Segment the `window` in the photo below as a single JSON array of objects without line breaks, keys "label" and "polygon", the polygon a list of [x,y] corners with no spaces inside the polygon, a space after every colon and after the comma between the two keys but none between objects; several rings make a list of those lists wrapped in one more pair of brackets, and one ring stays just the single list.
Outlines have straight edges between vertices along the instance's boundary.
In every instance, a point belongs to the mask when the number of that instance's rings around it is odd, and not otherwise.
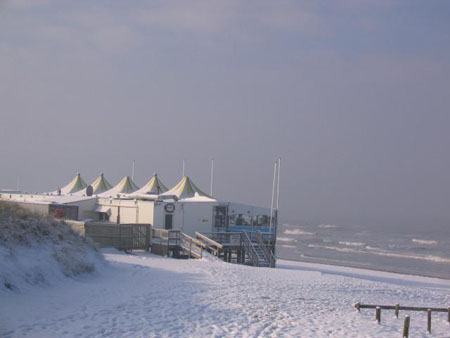
[{"label": "window", "polygon": [[226,207],[224,206],[215,206],[213,210],[214,220],[214,226],[217,227],[226,227]]}]

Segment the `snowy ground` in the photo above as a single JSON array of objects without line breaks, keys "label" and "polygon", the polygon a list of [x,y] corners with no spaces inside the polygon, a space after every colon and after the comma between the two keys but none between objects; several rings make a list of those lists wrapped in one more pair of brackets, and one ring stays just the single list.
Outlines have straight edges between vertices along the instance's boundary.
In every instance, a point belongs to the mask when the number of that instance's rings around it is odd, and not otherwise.
[{"label": "snowy ground", "polygon": [[[272,337],[290,336],[303,337],[401,337],[403,319],[395,319],[393,311],[383,311],[381,326],[374,321],[374,310],[363,310],[359,314],[352,306],[357,302],[446,307],[450,305],[450,281],[339,267],[284,261],[278,261],[278,269],[256,268],[225,263],[210,257],[200,260],[178,260],[160,257],[145,253],[130,255],[108,250],[105,255],[110,264],[91,274],[56,282],[50,286],[39,286],[20,292],[0,291],[0,337],[184,337],[188,336],[243,337],[267,336]],[[431,337],[426,332],[426,313],[411,313],[411,337]],[[433,314],[433,337],[450,337],[450,325],[446,320],[446,314]]]}]

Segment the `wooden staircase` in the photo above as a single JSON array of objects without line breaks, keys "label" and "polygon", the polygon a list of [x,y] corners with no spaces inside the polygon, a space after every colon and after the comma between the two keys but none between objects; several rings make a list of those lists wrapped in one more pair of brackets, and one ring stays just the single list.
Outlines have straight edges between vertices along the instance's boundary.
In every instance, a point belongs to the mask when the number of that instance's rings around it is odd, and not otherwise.
[{"label": "wooden staircase", "polygon": [[203,257],[203,252],[202,243],[196,239],[178,230],[152,229],[152,253],[159,254],[165,256],[171,256],[177,258],[195,258],[199,259]]},{"label": "wooden staircase", "polygon": [[260,267],[275,267],[276,259],[273,253],[274,239],[274,235],[263,234],[259,231],[251,233],[243,232],[232,232],[200,233],[196,232],[194,238],[178,230],[152,229],[152,241],[151,248],[153,253],[176,258],[191,258],[202,259],[204,250],[228,262],[232,262]]},{"label": "wooden staircase", "polygon": [[204,249],[228,262],[233,262],[260,267],[275,267],[276,259],[272,251],[266,243],[272,244],[273,242],[265,240],[262,233],[258,232],[253,233],[250,235],[246,232],[229,232],[201,234],[197,232],[196,235],[196,239],[202,242]]},{"label": "wooden staircase", "polygon": [[193,258],[200,259],[203,257],[203,252],[202,243],[196,239],[195,239],[188,235],[181,232],[180,233],[180,239],[179,246],[185,253],[189,258]]}]

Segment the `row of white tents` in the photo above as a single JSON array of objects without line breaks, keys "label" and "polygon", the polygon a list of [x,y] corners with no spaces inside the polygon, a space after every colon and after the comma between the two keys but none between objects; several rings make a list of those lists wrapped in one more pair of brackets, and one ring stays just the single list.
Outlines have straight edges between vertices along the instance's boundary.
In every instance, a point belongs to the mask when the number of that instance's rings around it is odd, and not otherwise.
[{"label": "row of white tents", "polygon": [[214,200],[214,198],[205,193],[195,185],[189,177],[184,176],[178,184],[169,190],[155,173],[150,180],[145,185],[140,188],[134,183],[132,179],[128,176],[123,177],[117,185],[112,186],[104,176],[102,172],[89,186],[83,179],[79,173],[67,185],[60,189],[51,193],[53,195],[69,195],[88,196],[95,195],[99,197],[149,197],[147,196],[175,197],[178,199],[186,199],[193,198],[209,200]]}]

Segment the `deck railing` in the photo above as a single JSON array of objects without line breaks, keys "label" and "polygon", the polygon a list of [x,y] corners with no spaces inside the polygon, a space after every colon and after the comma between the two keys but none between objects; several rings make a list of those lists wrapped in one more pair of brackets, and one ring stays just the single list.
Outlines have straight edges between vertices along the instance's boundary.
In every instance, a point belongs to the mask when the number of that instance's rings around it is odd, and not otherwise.
[{"label": "deck railing", "polygon": [[180,240],[179,245],[184,251],[188,253],[188,257],[202,258],[203,254],[203,250],[201,242],[184,233],[180,232]]},{"label": "deck railing", "polygon": [[152,243],[167,246],[167,250],[170,251],[175,249],[180,248],[188,254],[188,257],[202,258],[202,249],[201,242],[184,233],[179,230],[153,229],[152,232]]},{"label": "deck railing", "polygon": [[204,249],[211,252],[213,255],[218,256],[220,250],[223,249],[223,245],[210,238],[205,235],[198,232],[196,232],[195,235],[198,241],[200,246]]}]

